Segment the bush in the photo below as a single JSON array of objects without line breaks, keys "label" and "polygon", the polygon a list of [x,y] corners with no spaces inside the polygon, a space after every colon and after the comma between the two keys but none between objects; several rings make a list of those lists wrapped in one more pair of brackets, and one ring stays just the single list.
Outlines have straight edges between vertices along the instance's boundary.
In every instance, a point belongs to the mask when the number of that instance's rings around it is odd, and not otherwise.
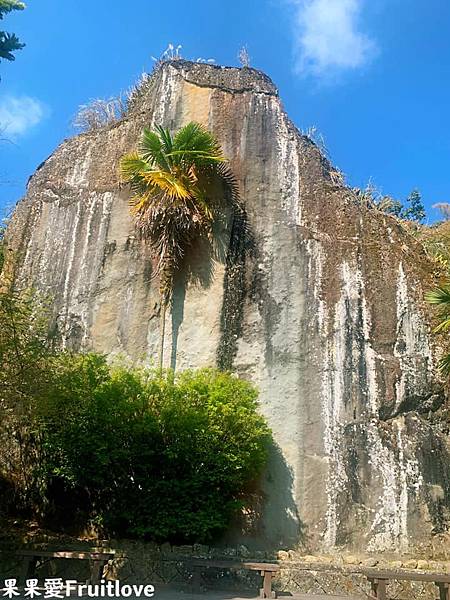
[{"label": "bush", "polygon": [[18,509],[26,509],[32,506],[36,483],[33,476],[37,448],[33,420],[36,399],[44,392],[52,378],[51,361],[54,354],[54,345],[48,330],[49,316],[48,306],[46,300],[31,291],[19,293],[8,289],[0,293],[0,478],[3,477],[14,485],[14,506]]},{"label": "bush", "polygon": [[257,392],[252,385],[229,374],[210,369],[184,372],[176,376],[140,369],[131,370],[121,366],[109,367],[104,356],[89,354],[72,357],[60,356],[54,362],[54,381],[38,403],[39,436],[42,441],[42,456],[38,474],[46,489],[46,513],[53,521],[73,507],[75,497],[79,517],[92,519],[112,533],[162,541],[183,542],[208,541],[226,529],[232,515],[244,506],[246,486],[259,475],[265,463],[269,431],[263,419],[257,412]]},{"label": "bush", "polygon": [[428,256],[437,263],[436,264],[439,268],[438,274],[448,276],[450,273],[450,221],[446,221],[430,226],[421,227],[419,234],[419,239],[424,246]]},{"label": "bush", "polygon": [[208,541],[226,528],[232,515],[246,505],[245,491],[263,469],[270,434],[264,420],[257,412],[257,392],[252,385],[229,374],[211,369],[173,374],[109,365],[105,356],[96,354],[78,355],[57,351],[56,342],[49,337],[49,304],[33,292],[19,293],[8,291],[0,295],[0,493],[15,509],[47,518],[53,526],[81,527],[92,521],[111,533],[174,542]]}]

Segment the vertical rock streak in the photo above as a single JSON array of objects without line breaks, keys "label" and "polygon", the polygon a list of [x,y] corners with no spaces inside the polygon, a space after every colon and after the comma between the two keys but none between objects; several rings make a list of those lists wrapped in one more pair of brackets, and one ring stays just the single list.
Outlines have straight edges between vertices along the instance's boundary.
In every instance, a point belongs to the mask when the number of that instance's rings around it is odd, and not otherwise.
[{"label": "vertical rock streak", "polygon": [[[406,276],[402,262],[400,260],[398,271],[396,300],[397,304],[397,325],[396,340],[394,348],[394,354],[399,360],[401,373],[396,385],[396,409],[411,395],[419,394],[428,383],[431,374],[433,361],[428,337],[428,333],[424,316],[413,306],[408,288]],[[424,383],[422,375],[425,370],[427,377]]]},{"label": "vertical rock streak", "polygon": [[276,119],[278,135],[277,138],[279,159],[278,164],[279,171],[278,178],[281,185],[280,194],[281,207],[285,210],[291,219],[291,221],[297,225],[303,225],[300,186],[299,157],[299,141],[297,133],[287,119],[277,98],[271,97],[269,100],[271,105],[270,109],[274,114]]},{"label": "vertical rock streak", "polygon": [[405,444],[409,444],[404,433],[405,429],[403,420],[398,420],[393,424],[397,431],[391,445],[384,444],[376,424],[372,422],[368,428],[368,439],[370,446],[370,464],[374,470],[374,474],[381,480],[381,493],[377,500],[376,512],[370,530],[371,535],[368,544],[368,550],[373,551],[393,550],[400,551],[407,551],[409,544],[408,519],[409,500],[416,495],[422,484],[422,480],[417,459],[407,457]]},{"label": "vertical rock streak", "polygon": [[[335,307],[333,331],[326,341],[323,377],[323,400],[324,446],[329,463],[329,473],[326,486],[327,500],[326,528],[323,539],[327,548],[334,548],[338,542],[343,498],[348,491],[349,481],[346,444],[351,443],[357,444],[356,437],[350,440],[346,439],[345,430],[348,425],[356,436],[357,429],[352,422],[359,404],[362,411],[359,417],[364,429],[367,442],[366,452],[371,471],[372,482],[378,480],[381,493],[374,499],[374,516],[369,530],[368,549],[378,551],[387,549],[404,550],[408,547],[408,506],[410,494],[416,494],[421,485],[422,479],[417,460],[406,456],[405,451],[404,428],[401,421],[393,423],[398,432],[394,440],[383,439],[381,425],[378,421],[379,391],[377,381],[377,355],[371,344],[371,319],[364,291],[364,280],[361,270],[344,262],[341,269],[342,285],[341,296]],[[408,297],[405,293],[405,281],[402,275],[398,296],[398,313],[404,320],[405,304]],[[355,393],[360,396],[352,415],[351,406]],[[407,337],[414,333],[407,327]],[[415,345],[410,338],[408,344]]]}]

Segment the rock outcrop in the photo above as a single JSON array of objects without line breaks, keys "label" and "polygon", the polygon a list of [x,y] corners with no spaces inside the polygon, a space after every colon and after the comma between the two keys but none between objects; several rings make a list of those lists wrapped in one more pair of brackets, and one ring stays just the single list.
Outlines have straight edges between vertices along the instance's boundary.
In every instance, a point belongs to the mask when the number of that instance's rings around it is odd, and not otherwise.
[{"label": "rock outcrop", "polygon": [[190,264],[177,282],[173,307],[167,321],[166,362],[178,369],[218,364],[252,380],[260,389],[261,410],[268,419],[279,448],[273,451],[263,486],[266,493],[259,517],[249,533],[257,543],[280,547],[302,542],[312,549],[331,549],[341,546],[365,550],[404,550],[446,529],[450,519],[450,461],[448,440],[436,414],[444,398],[432,373],[435,360],[422,294],[431,285],[430,266],[420,245],[395,219],[362,205],[311,140],[300,134],[285,114],[273,83],[258,71],[175,61],[163,64],[140,91],[127,116],[117,123],[65,141],[40,167],[29,182],[27,196],[18,204],[6,238],[10,256],[14,257],[14,279],[18,287],[33,285],[54,297],[55,322],[67,347],[125,354],[135,359],[155,358],[158,344],[158,284],[148,246],[136,236],[128,208],[129,191],[118,184],[118,158],[135,146],[143,126],[161,124],[175,130],[192,119],[206,125],[218,138],[237,178],[246,209],[252,245],[233,223],[222,232],[222,246],[213,256],[199,246],[187,258]]}]

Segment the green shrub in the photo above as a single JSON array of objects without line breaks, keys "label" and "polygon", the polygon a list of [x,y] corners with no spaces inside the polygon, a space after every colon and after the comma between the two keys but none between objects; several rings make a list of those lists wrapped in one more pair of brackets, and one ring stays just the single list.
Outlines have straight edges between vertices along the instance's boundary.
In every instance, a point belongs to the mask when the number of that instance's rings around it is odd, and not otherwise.
[{"label": "green shrub", "polygon": [[104,356],[90,354],[75,356],[59,356],[53,364],[54,380],[38,403],[39,436],[42,440],[42,456],[38,474],[47,489],[45,510],[53,518],[74,509],[85,519],[90,518],[114,534],[178,542],[207,541],[226,529],[232,515],[245,505],[245,489],[260,473],[265,463],[269,432],[264,420],[257,412],[257,392],[252,385],[229,374],[210,369],[185,372],[175,376],[146,370],[128,369],[122,366],[109,367]]},{"label": "green shrub", "polygon": [[53,343],[48,334],[48,306],[44,299],[31,291],[19,293],[13,290],[7,289],[0,292],[0,478],[12,484],[14,491],[14,502],[10,503],[18,510],[28,509],[32,506],[36,485],[33,475],[37,447],[33,419],[36,398],[44,392],[52,378],[51,361],[54,354]]}]

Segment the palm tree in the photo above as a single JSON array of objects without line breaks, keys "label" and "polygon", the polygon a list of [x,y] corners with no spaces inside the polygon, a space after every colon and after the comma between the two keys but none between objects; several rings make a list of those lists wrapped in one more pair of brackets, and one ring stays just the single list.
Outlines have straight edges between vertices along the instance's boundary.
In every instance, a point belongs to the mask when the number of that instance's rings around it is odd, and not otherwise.
[{"label": "palm tree", "polygon": [[173,136],[168,129],[158,126],[152,131],[145,127],[137,150],[122,157],[120,165],[122,180],[131,185],[133,195],[130,202],[132,214],[143,237],[149,241],[158,259],[157,270],[160,276],[160,335],[159,366],[162,370],[165,329],[166,309],[172,299],[174,277],[188,248],[200,237],[213,238],[213,226],[218,214],[224,207],[223,201],[226,197],[233,208],[239,206],[238,188],[220,146],[212,134],[198,123],[190,122]]},{"label": "palm tree", "polygon": [[[438,307],[439,311],[438,312],[439,324],[432,330],[436,333],[449,331],[450,327],[450,283],[442,285],[427,293],[425,297],[428,302]],[[450,353],[448,353],[441,359],[439,367],[441,371],[447,375],[450,375]]]}]

